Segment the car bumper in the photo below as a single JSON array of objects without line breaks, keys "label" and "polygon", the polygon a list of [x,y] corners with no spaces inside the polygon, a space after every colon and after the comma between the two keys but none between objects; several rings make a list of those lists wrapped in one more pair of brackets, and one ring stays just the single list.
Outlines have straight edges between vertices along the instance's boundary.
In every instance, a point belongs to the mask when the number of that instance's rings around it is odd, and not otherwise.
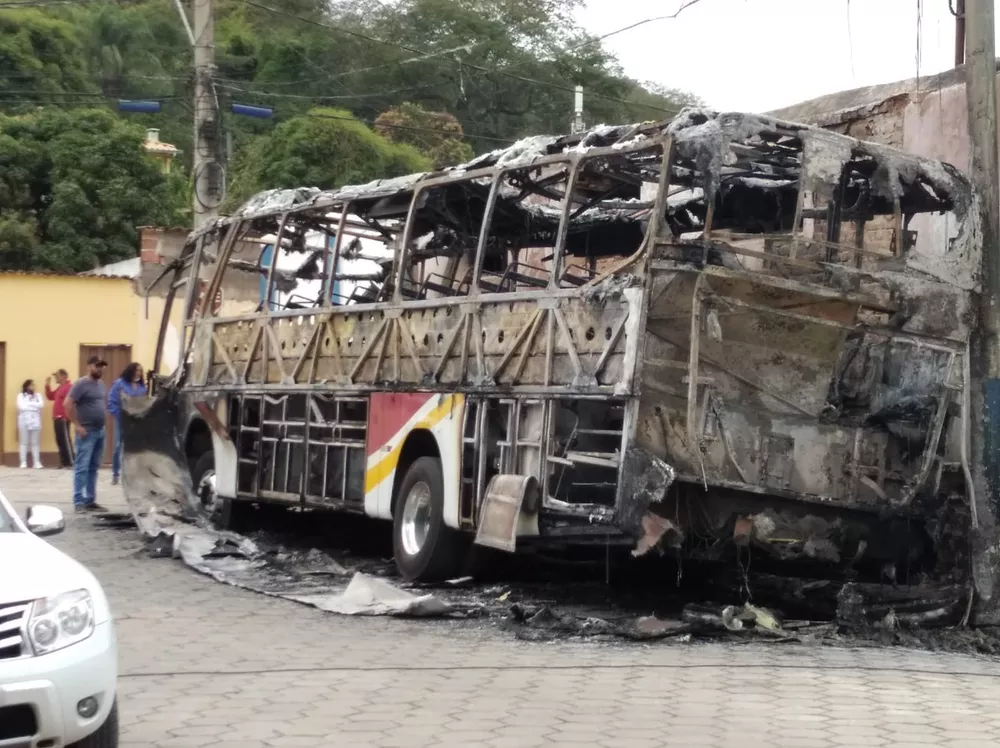
[{"label": "car bumper", "polygon": [[[34,711],[37,729],[34,735],[0,740],[0,748],[54,748],[78,741],[96,731],[108,717],[115,698],[117,674],[117,647],[114,624],[110,620],[95,627],[94,633],[84,641],[49,654],[0,662],[0,708],[28,704]],[[78,701],[91,696],[98,699],[99,709],[91,718],[83,718],[77,712]]]}]

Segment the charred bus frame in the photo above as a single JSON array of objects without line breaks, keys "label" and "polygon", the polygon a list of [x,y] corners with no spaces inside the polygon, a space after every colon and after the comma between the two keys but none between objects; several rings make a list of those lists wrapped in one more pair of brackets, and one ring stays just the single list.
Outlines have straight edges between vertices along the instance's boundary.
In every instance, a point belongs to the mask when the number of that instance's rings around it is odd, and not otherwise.
[{"label": "charred bus frame", "polygon": [[[750,546],[779,561],[956,579],[967,572],[969,527],[978,521],[968,478],[968,349],[979,260],[969,184],[953,167],[813,128],[757,116],[688,110],[671,123],[599,128],[573,137],[529,139],[455,169],[331,191],[289,190],[262,193],[235,214],[193,235],[173,269],[170,297],[186,285],[181,365],[160,387],[193,401],[201,415],[184,440],[192,467],[210,449],[225,512],[242,501],[347,509],[394,521],[399,568],[410,578],[431,578],[452,572],[464,531],[481,544],[512,551],[523,542],[627,542],[639,553],[665,548],[697,558],[721,558]],[[267,277],[265,298],[255,312],[215,317],[210,306],[227,273],[250,269]],[[322,248],[296,271],[279,270],[277,259],[248,268],[230,262],[236,242],[273,233],[275,253],[307,251],[310,232],[323,236]],[[385,237],[392,256],[378,272],[351,275],[340,268],[360,251],[348,238],[358,226]],[[322,288],[309,309],[281,300],[281,291],[311,278]],[[350,299],[334,295],[338,280],[356,283]],[[155,363],[162,357],[169,303]],[[208,284],[199,298],[193,278]]]}]

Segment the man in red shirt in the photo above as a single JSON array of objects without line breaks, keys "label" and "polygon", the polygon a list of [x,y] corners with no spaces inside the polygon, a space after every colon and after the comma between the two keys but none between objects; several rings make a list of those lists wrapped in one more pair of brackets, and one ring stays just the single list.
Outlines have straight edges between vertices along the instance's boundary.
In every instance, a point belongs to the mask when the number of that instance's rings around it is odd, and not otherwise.
[{"label": "man in red shirt", "polygon": [[55,389],[51,388],[52,376],[47,378],[45,384],[46,397],[53,402],[53,409],[54,429],[60,457],[61,467],[66,468],[72,467],[74,463],[72,441],[70,436],[69,423],[65,409],[65,400],[70,391],[72,384],[65,369],[60,369],[55,375],[57,385]]}]

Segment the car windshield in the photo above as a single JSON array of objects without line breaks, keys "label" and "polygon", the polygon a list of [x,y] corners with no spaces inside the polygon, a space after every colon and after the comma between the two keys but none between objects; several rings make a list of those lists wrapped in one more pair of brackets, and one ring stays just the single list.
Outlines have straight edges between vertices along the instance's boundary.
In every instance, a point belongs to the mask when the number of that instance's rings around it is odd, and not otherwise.
[{"label": "car windshield", "polygon": [[19,529],[12,516],[11,515],[10,511],[4,503],[0,502],[0,533],[11,532],[17,532]]}]

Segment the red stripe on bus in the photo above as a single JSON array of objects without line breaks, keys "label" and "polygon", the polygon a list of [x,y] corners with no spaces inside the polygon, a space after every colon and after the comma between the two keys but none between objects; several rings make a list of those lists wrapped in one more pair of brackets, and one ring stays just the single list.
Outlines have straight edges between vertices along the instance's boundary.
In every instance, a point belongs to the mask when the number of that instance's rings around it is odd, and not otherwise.
[{"label": "red stripe on bus", "polygon": [[370,397],[367,442],[367,455],[371,455],[389,442],[392,438],[434,395],[430,393],[373,393]]}]

